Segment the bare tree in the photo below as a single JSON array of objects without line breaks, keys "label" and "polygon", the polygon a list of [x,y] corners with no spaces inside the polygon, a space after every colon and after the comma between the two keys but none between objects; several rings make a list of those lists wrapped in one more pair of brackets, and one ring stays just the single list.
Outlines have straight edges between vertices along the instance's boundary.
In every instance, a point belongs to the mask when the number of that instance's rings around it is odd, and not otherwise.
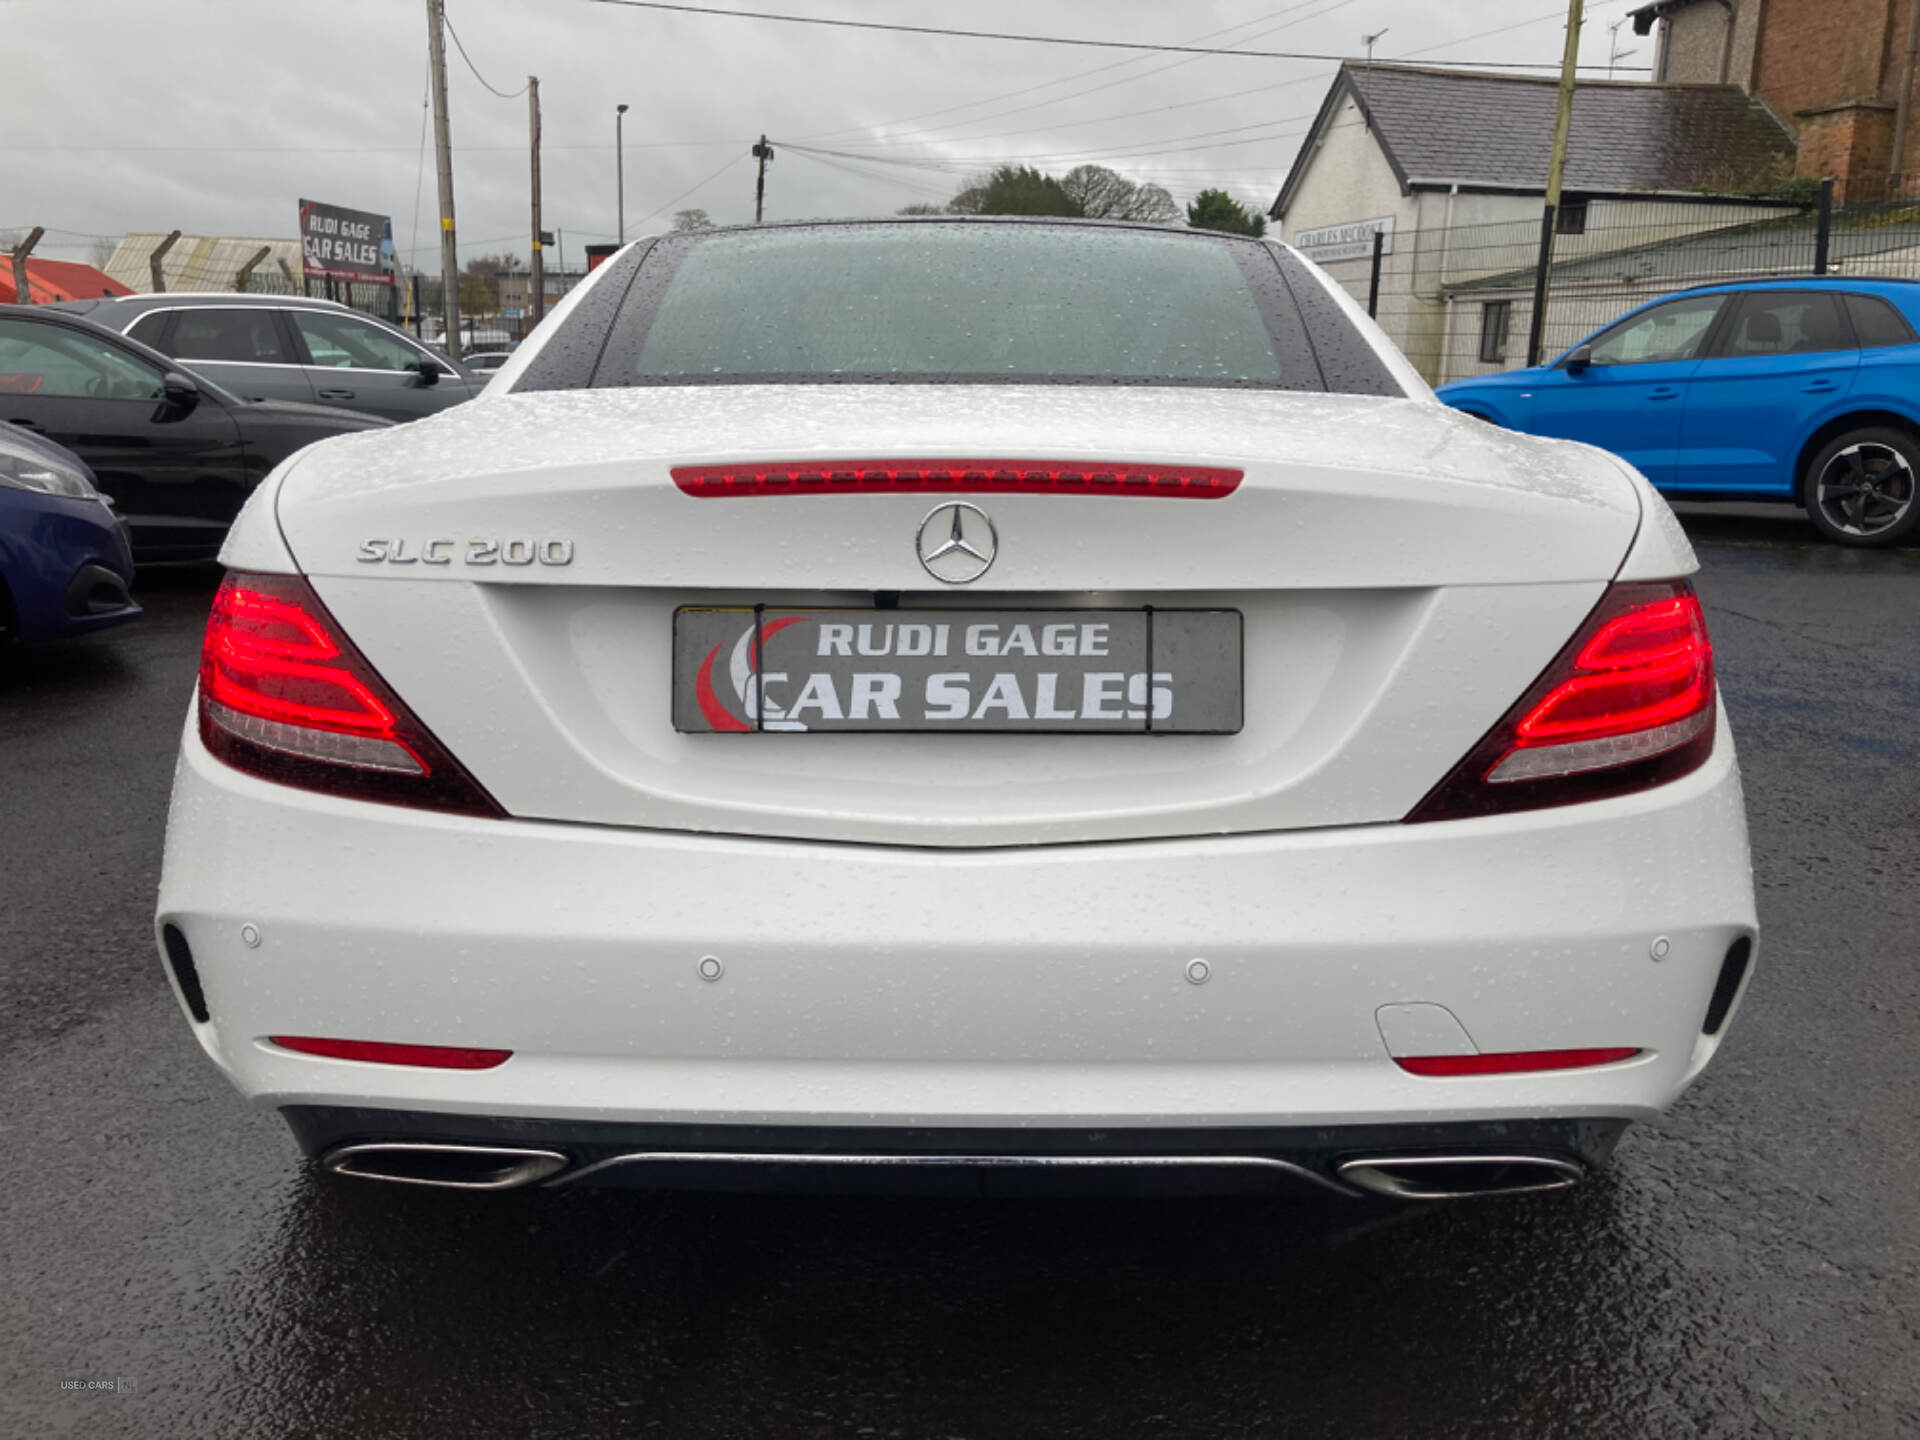
[{"label": "bare tree", "polygon": [[713,223],[708,213],[704,209],[690,208],[677,211],[674,216],[671,229],[676,234],[713,228]]},{"label": "bare tree", "polygon": [[1084,215],[1089,218],[1158,223],[1169,223],[1177,220],[1182,213],[1169,192],[1159,185],[1133,182],[1105,167],[1088,164],[1070,170],[1060,181],[1061,188],[1079,204]]},{"label": "bare tree", "polygon": [[103,236],[93,239],[88,251],[88,261],[97,269],[104,270],[118,249],[119,241]]},{"label": "bare tree", "polygon": [[935,216],[949,213],[948,207],[944,204],[925,202],[914,202],[899,209],[896,213],[902,216]]}]

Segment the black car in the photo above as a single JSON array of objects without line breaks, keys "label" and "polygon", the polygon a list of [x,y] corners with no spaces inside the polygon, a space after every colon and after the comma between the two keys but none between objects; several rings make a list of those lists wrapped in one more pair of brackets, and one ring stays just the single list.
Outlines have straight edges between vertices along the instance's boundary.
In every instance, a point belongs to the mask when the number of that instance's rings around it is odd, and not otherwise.
[{"label": "black car", "polygon": [[375,416],[311,405],[243,400],[157,351],[74,315],[41,307],[0,306],[0,419],[62,444],[85,460],[130,527],[134,553],[141,561],[206,558],[216,554],[229,525],[256,484],[281,460],[314,440],[389,424]]},{"label": "black car", "polygon": [[477,395],[486,382],[399,329],[375,317],[334,302],[309,297],[226,293],[159,293],[62,302],[59,306],[158,349],[246,398],[315,403],[369,413],[398,422],[421,418]]}]

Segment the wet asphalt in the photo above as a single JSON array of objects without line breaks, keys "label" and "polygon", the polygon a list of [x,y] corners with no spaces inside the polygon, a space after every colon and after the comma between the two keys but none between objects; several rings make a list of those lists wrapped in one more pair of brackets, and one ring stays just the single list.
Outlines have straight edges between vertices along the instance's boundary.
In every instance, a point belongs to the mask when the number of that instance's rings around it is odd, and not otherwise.
[{"label": "wet asphalt", "polygon": [[1822,544],[1789,513],[1690,514],[1723,684],[1745,771],[1765,937],[1757,980],[1713,1067],[1663,1120],[1630,1131],[1607,1178],[1570,1194],[1425,1207],[1235,1199],[970,1201],[580,1192],[470,1196],[320,1179],[303,1169],[279,1120],[245,1107],[196,1048],[161,978],[149,933],[170,775],[214,572],[145,577],[146,620],[111,636],[0,662],[0,1436],[1347,1436],[1908,1436],[1920,1434],[1920,555],[1847,552]]}]

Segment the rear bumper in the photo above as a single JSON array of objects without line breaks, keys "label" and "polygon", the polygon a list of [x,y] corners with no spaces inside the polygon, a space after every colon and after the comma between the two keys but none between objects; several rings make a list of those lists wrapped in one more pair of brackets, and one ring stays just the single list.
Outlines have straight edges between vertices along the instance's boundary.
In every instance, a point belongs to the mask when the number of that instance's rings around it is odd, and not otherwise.
[{"label": "rear bumper", "polygon": [[[1447,1158],[1500,1156],[1544,1158],[1570,1167],[1569,1179],[1603,1167],[1628,1123],[1622,1120],[1526,1120],[1325,1127],[1116,1128],[951,1128],[644,1124],[471,1116],[366,1108],[289,1106],[282,1113],[304,1154],[344,1173],[397,1179],[382,1163],[404,1166],[413,1145],[441,1152],[439,1182],[461,1188],[516,1188],[521,1185],[947,1194],[1162,1193],[1359,1193],[1369,1187],[1349,1179],[1354,1165],[1384,1156]],[[1544,1167],[1529,1174],[1479,1172],[1474,1192],[1561,1188],[1561,1173]],[[499,1157],[544,1156],[545,1161],[496,1178]]]},{"label": "rear bumper", "polygon": [[[1489,820],[1185,840],[955,852],[754,840],[429,815],[280,788],[222,767],[188,727],[177,777],[157,919],[187,938],[210,1017],[194,1030],[240,1091],[265,1106],[629,1125],[1102,1130],[1282,1129],[1648,1116],[1672,1102],[1720,1042],[1701,1028],[1727,950],[1756,929],[1738,774],[1724,724],[1716,755],[1695,775],[1640,796]],[[1423,1079],[1393,1062],[1432,1043],[1491,1052],[1635,1045],[1637,1058],[1592,1069],[1511,1076]],[[272,1045],[275,1033],[509,1049],[497,1069],[450,1072],[314,1058]],[[1394,1026],[1382,1007],[1438,1006],[1441,1025]]]}]

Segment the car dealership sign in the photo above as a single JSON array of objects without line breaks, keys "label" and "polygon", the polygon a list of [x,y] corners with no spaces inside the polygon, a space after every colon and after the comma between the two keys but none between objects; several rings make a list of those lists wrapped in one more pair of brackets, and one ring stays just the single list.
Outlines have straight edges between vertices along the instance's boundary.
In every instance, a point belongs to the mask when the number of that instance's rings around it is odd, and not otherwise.
[{"label": "car dealership sign", "polygon": [[1312,261],[1324,262],[1370,258],[1373,247],[1375,233],[1383,235],[1382,254],[1392,254],[1395,218],[1390,216],[1297,232],[1292,241],[1294,247]]},{"label": "car dealership sign", "polygon": [[305,276],[394,285],[394,249],[390,219],[382,216],[301,199],[300,204],[300,225]]}]

